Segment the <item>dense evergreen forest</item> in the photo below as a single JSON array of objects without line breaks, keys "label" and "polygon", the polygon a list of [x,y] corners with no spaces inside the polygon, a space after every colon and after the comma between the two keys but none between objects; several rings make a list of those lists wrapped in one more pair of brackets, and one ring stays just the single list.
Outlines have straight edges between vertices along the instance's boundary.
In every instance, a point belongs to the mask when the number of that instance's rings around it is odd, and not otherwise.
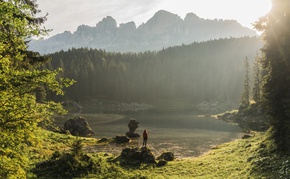
[{"label": "dense evergreen forest", "polygon": [[62,76],[78,81],[66,91],[66,98],[78,101],[88,100],[94,98],[103,98],[125,102],[151,102],[155,100],[168,99],[180,99],[184,98],[192,100],[193,104],[211,100],[220,101],[228,100],[238,104],[243,86],[243,81],[245,70],[243,66],[245,58],[253,61],[263,43],[257,38],[243,37],[245,38],[238,38],[222,39],[167,48],[156,52],[130,53],[115,53],[98,50],[84,48],[58,52],[50,55],[53,60],[46,66],[51,69],[59,68],[63,68]]}]

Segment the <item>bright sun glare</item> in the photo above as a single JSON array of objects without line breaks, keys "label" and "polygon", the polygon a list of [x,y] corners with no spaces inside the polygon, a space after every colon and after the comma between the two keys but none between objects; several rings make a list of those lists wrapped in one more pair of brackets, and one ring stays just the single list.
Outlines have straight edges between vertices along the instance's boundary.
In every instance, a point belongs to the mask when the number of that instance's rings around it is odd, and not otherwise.
[{"label": "bright sun glare", "polygon": [[[145,4],[143,0],[133,2],[128,0],[111,0],[109,4],[108,1],[104,0],[94,1],[96,0],[86,0],[86,4],[79,0],[65,0],[61,1],[55,0],[48,1],[42,0],[37,0],[44,14],[49,13],[48,20],[45,25],[50,29],[54,29],[54,34],[63,32],[64,30],[75,31],[78,26],[82,24],[93,26],[107,16],[112,16],[119,23],[126,23],[132,21],[139,25],[148,21],[158,10],[165,10],[178,15],[183,19],[187,13],[194,13],[201,18],[208,19],[222,19],[226,20],[229,19],[236,20],[245,27],[253,28],[253,23],[258,20],[258,18],[266,14],[271,8],[271,0],[148,0]],[[65,6],[67,8],[60,8]],[[76,12],[75,9],[79,9]],[[81,3],[81,8],[79,8]]]},{"label": "bright sun glare", "polygon": [[241,1],[235,0],[218,0],[220,1],[212,0],[191,0],[193,1],[183,0],[178,1],[174,0],[164,0],[160,6],[162,8],[171,12],[178,14],[183,18],[188,12],[192,12],[203,18],[213,19],[217,18],[218,19],[235,19],[243,25],[248,27],[260,17],[266,14],[271,8],[271,0],[245,0]]}]

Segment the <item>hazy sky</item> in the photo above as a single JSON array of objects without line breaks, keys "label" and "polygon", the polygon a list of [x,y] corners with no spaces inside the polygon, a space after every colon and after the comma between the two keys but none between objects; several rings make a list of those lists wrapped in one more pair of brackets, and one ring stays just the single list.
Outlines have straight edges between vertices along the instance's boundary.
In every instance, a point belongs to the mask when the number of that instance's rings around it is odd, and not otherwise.
[{"label": "hazy sky", "polygon": [[235,19],[244,26],[251,28],[253,28],[251,23],[255,22],[258,18],[266,14],[271,9],[271,0],[37,0],[39,7],[43,14],[48,13],[48,19],[45,24],[45,27],[54,30],[49,35],[54,35],[67,30],[74,32],[78,26],[83,24],[91,26],[94,26],[105,17],[111,16],[116,20],[118,24],[134,21],[138,27],[141,23],[146,22],[159,10],[166,10],[175,14],[178,14],[183,20],[187,13],[192,12],[202,18],[209,19]]}]

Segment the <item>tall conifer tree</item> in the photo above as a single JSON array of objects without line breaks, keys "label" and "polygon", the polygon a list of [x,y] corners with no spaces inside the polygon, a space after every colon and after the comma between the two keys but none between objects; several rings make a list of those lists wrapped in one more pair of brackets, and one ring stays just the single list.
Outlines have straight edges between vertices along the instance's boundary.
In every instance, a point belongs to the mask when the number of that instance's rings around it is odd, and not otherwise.
[{"label": "tall conifer tree", "polygon": [[265,100],[264,107],[266,107],[271,119],[271,123],[274,129],[274,135],[277,144],[282,151],[290,152],[290,0],[272,0],[272,9],[267,15],[261,18],[255,25],[255,27],[263,32],[264,47],[262,48],[265,58],[263,61],[264,68],[268,70],[268,74],[265,79],[265,84],[263,88],[263,96]]},{"label": "tall conifer tree", "polygon": [[261,64],[260,60],[261,56],[260,58],[258,54],[257,55],[254,62],[253,71],[253,81],[254,79],[253,86],[252,94],[253,96],[253,100],[254,100],[256,104],[260,105],[261,97],[261,79],[262,81],[261,72],[261,67],[260,62]]},{"label": "tall conifer tree", "polygon": [[244,62],[245,72],[244,83],[244,87],[243,92],[241,98],[241,108],[245,108],[249,106],[250,104],[250,67],[249,62],[247,56]]}]

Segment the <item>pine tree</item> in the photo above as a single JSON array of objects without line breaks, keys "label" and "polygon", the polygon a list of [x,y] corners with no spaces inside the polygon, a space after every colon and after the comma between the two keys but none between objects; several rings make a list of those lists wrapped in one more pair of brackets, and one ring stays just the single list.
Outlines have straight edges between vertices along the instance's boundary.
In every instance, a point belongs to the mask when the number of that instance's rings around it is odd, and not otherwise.
[{"label": "pine tree", "polygon": [[243,92],[241,98],[241,104],[240,108],[243,109],[247,108],[250,104],[250,67],[249,62],[247,57],[246,56],[244,63],[245,70],[244,85]]},{"label": "pine tree", "polygon": [[257,105],[260,105],[261,97],[261,79],[262,81],[261,72],[261,64],[259,55],[257,54],[255,58],[253,69],[253,81],[254,79],[253,85],[252,96],[253,94],[253,99]]},{"label": "pine tree", "polygon": [[268,113],[271,118],[271,124],[273,128],[275,140],[278,147],[281,151],[290,152],[290,139],[289,141],[290,133],[290,86],[290,0],[272,0],[272,9],[267,15],[259,19],[259,20],[254,26],[259,30],[263,32],[264,47],[262,48],[265,58],[263,61],[263,67],[268,70],[268,74],[265,78],[265,84],[263,87],[263,99],[265,99],[264,108],[266,108]]}]

